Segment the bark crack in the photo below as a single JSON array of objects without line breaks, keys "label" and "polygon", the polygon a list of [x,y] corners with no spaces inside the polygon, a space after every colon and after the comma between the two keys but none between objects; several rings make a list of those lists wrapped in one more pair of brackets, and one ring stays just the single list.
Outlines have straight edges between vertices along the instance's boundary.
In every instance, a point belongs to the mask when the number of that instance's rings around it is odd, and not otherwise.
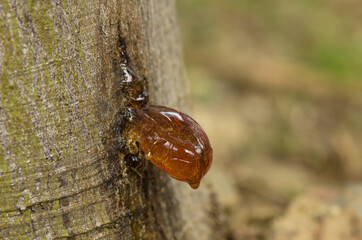
[{"label": "bark crack", "polygon": [[20,208],[14,209],[5,210],[0,210],[0,213],[6,213],[4,214],[15,212],[19,212],[21,216],[22,215],[28,211],[34,211],[31,209],[35,208],[40,205],[45,204],[51,203],[55,201],[61,200],[76,196],[87,191],[91,189],[94,189],[103,186],[103,185],[106,186],[109,184],[116,184],[113,182],[115,182],[122,177],[122,173],[118,173],[118,174],[108,179],[101,183],[88,188],[86,188],[73,194],[52,199],[46,201],[42,201],[26,206],[24,210],[18,209]]},{"label": "bark crack", "polygon": [[120,228],[129,227],[129,224],[125,222],[127,221],[125,220],[130,220],[131,217],[138,215],[137,213],[146,211],[146,208],[148,207],[143,207],[136,209],[127,213],[123,216],[121,216],[118,218],[109,222],[96,227],[83,232],[81,232],[74,234],[70,236],[60,236],[53,239],[72,238],[78,236],[85,235],[90,233],[94,231],[95,232],[99,232],[100,229],[105,229],[103,228],[112,229],[116,229]]}]

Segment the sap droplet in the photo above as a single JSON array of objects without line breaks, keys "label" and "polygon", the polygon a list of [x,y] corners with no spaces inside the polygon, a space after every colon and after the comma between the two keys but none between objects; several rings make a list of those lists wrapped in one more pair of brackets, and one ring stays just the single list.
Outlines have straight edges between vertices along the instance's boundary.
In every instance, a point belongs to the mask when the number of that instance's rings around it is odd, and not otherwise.
[{"label": "sap droplet", "polygon": [[186,182],[194,189],[198,188],[201,180],[210,168],[212,161],[212,149],[210,143],[206,134],[199,124],[189,116],[173,109],[161,106],[152,106],[134,110],[127,133],[128,137],[128,145],[131,152],[136,150],[135,146],[137,145],[138,150],[142,153],[145,158],[175,179]]}]

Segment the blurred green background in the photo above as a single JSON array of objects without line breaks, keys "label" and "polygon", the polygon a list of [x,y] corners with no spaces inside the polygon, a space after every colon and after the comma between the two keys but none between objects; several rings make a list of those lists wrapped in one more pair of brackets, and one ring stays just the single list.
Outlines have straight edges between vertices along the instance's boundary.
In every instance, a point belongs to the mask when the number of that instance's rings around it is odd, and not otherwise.
[{"label": "blurred green background", "polygon": [[281,216],[295,199],[315,189],[324,189],[328,192],[338,191],[351,182],[361,182],[362,176],[361,140],[362,132],[362,100],[361,96],[362,62],[362,3],[357,0],[271,0],[177,0],[177,8],[184,48],[187,76],[190,81],[193,111],[193,116],[203,127],[209,136],[214,150],[214,162],[209,174],[205,178],[204,183],[212,185],[225,211],[226,220],[234,239],[269,239],[269,231],[275,220]]}]

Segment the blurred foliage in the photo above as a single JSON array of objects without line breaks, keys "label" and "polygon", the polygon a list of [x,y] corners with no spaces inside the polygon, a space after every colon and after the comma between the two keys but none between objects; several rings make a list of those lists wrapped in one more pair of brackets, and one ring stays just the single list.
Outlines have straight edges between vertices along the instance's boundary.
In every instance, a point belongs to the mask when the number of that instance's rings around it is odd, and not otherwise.
[{"label": "blurred foliage", "polygon": [[358,81],[362,74],[362,27],[359,23],[362,19],[360,1],[337,1],[306,0],[292,1],[278,0],[274,1],[260,0],[229,0],[225,1],[209,0],[194,1],[190,0],[178,1],[179,16],[183,30],[186,49],[199,47],[206,48],[211,46],[216,41],[221,41],[226,38],[233,38],[240,41],[240,48],[261,48],[258,50],[267,53],[286,56],[290,61],[309,66],[337,77],[329,79],[339,80],[342,84]]},{"label": "blurred foliage", "polygon": [[177,0],[177,6],[184,46],[187,71],[191,84],[195,119],[204,127],[214,148],[214,164],[205,180],[212,182],[225,209],[234,236],[238,239],[268,239],[268,228],[293,200],[310,189],[323,186],[335,190],[348,181],[362,181],[362,100],[360,92],[362,85],[362,8],[359,0],[276,0],[272,1],[262,0]]}]

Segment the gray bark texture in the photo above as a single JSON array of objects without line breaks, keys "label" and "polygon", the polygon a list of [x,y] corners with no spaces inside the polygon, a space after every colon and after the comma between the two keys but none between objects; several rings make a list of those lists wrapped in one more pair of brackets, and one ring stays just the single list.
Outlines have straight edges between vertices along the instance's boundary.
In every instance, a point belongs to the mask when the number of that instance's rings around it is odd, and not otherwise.
[{"label": "gray bark texture", "polygon": [[125,106],[125,97],[120,88],[119,43],[125,43],[132,70],[147,80],[151,103],[173,107],[187,112],[187,87],[184,80],[181,46],[175,14],[175,3],[171,0],[90,0],[66,1],[54,0],[32,1],[1,0],[0,5],[0,211],[0,239],[220,239],[224,238],[224,232],[220,222],[217,204],[211,192],[204,186],[195,191],[185,183],[177,182],[150,164],[146,165],[141,177],[131,170],[119,149],[121,111]]}]

